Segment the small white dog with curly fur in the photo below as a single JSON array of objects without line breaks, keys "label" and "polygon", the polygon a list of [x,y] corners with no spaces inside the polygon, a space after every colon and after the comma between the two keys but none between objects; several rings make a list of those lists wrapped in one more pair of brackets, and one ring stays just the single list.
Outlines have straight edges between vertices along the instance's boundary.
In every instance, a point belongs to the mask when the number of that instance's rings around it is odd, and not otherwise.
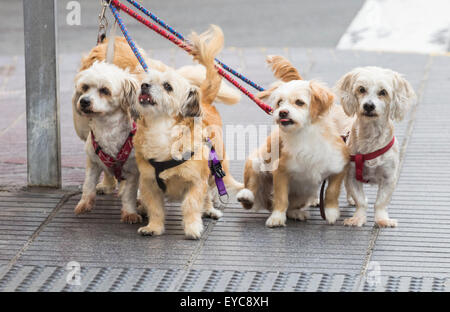
[{"label": "small white dog with curly fur", "polygon": [[132,74],[114,65],[103,62],[95,62],[91,67],[78,73],[75,79],[75,90],[73,101],[76,112],[88,119],[89,133],[85,145],[87,156],[86,174],[81,199],[74,210],[76,214],[84,213],[90,211],[95,203],[96,187],[100,174],[104,171],[122,181],[120,187],[120,194],[122,202],[122,208],[121,221],[128,223],[142,222],[142,218],[136,211],[136,205],[139,175],[131,139],[134,133],[132,120],[128,112],[130,105],[137,100],[137,82]]},{"label": "small white dog with curly fur", "polygon": [[363,189],[363,183],[378,185],[378,192],[375,204],[375,223],[381,227],[397,227],[397,220],[389,218],[387,207],[391,199],[399,175],[399,148],[394,136],[394,126],[393,121],[401,121],[416,99],[415,93],[409,82],[404,79],[400,74],[389,69],[369,66],[356,68],[342,77],[337,83],[335,90],[339,97],[345,112],[348,116],[356,116],[348,141],[351,156],[351,160],[345,180],[345,184],[347,191],[347,197],[350,204],[356,204],[356,210],[353,216],[344,221],[344,225],[361,226],[366,223],[366,213],[368,205]]}]

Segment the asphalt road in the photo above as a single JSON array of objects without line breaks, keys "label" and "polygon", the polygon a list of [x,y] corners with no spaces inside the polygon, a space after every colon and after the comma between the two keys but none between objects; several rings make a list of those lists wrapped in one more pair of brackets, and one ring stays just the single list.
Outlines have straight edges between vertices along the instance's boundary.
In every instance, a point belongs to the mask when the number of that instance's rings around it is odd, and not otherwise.
[{"label": "asphalt road", "polygon": [[[267,0],[193,0],[187,1],[175,0],[143,0],[142,4],[180,32],[187,35],[191,30],[200,31],[206,30],[209,24],[217,24],[223,28],[227,46],[244,47],[335,47],[348,26],[364,2],[364,0],[347,0],[343,1],[327,0],[310,1],[306,0],[285,0],[281,1]],[[66,7],[70,0],[58,0],[59,48],[61,53],[80,52],[88,50],[95,42],[98,27],[97,18],[100,9],[99,0],[81,0],[81,24],[77,26],[67,26],[66,17],[69,12]],[[22,0],[0,0],[1,11],[0,16],[0,54],[23,54],[23,27]],[[171,43],[161,38],[156,34],[129,18],[124,17],[130,32],[138,43],[146,49],[165,48],[170,47]],[[112,20],[111,14],[108,19]]]}]

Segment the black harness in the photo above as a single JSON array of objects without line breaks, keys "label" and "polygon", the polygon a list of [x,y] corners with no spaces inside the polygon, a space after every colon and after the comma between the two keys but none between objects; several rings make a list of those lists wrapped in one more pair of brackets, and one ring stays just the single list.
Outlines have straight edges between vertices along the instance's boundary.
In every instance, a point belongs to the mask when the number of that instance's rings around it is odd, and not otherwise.
[{"label": "black harness", "polygon": [[164,182],[160,177],[160,173],[166,170],[180,165],[191,158],[194,154],[194,152],[187,152],[182,155],[182,159],[175,159],[173,158],[170,160],[158,162],[153,159],[148,160],[150,164],[154,167],[155,171],[156,180],[159,187],[163,192],[165,192],[167,188],[165,183]]}]

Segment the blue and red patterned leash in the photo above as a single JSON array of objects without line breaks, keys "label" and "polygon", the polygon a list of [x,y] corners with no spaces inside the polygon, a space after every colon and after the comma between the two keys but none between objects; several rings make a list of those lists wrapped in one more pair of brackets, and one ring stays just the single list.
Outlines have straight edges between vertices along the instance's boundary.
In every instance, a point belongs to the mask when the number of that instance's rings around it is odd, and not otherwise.
[{"label": "blue and red patterned leash", "polygon": [[[126,0],[154,21],[167,30],[179,39],[188,43],[189,42],[185,37],[163,21],[140,4],[134,0]],[[259,91],[264,91],[265,89],[249,79],[244,76],[216,58],[216,62],[224,69],[240,79],[251,86]]]},{"label": "blue and red patterned leash", "polygon": [[145,72],[149,71],[148,70],[148,66],[145,61],[128,32],[127,28],[126,27],[121,18],[117,8],[113,5],[111,0],[109,4],[109,6],[120,28],[130,47],[141,65]]},{"label": "blue and red patterned leash", "polygon": [[[120,9],[146,26],[172,42],[189,53],[191,53],[191,46],[186,42],[169,33],[147,20],[137,13],[117,0],[110,0],[110,7],[127,41],[144,69],[147,72],[148,68],[130,36],[117,11]],[[241,85],[221,68],[216,66],[217,72],[246,95],[268,114],[272,114],[273,110],[272,107],[268,105],[256,97]]]}]

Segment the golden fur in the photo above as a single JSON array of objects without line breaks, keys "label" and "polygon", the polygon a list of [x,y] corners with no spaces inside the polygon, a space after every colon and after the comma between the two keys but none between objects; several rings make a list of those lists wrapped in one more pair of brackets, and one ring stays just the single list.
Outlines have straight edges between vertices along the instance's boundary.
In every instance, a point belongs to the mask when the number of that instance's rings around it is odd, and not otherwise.
[{"label": "golden fur", "polygon": [[[224,180],[229,192],[243,188],[241,184],[235,181],[229,172],[227,162],[224,158],[222,135],[222,122],[218,111],[212,104],[218,94],[221,82],[221,78],[214,67],[214,57],[223,47],[223,35],[219,27],[212,27],[212,31],[199,35],[193,34],[191,40],[194,46],[194,58],[206,67],[206,77],[201,84],[200,89],[187,83],[185,79],[175,72],[169,71],[162,73],[150,73],[143,78],[140,98],[144,95],[152,99],[147,102],[141,100],[134,109],[139,116],[138,123],[138,130],[134,138],[137,164],[140,172],[140,183],[141,201],[148,211],[149,221],[148,225],[137,230],[144,235],[161,235],[164,231],[164,198],[182,201],[183,223],[185,235],[189,238],[198,239],[203,231],[202,213],[212,217],[218,218],[223,214],[212,206],[211,192],[215,186],[208,165],[208,156],[209,150],[205,145],[203,139],[196,140],[194,127],[197,117],[201,117],[201,126],[203,130],[211,130],[208,135],[211,139],[222,162],[226,176]],[[156,180],[155,169],[149,162],[149,158],[158,161],[165,161],[173,157],[180,158],[182,150],[174,148],[179,143],[181,136],[186,142],[182,146],[190,146],[189,150],[195,152],[192,157],[180,165],[163,171],[160,175],[167,187],[165,193],[160,189]],[[188,129],[191,135],[183,136],[177,129]],[[170,84],[170,90],[166,84]]]}]

